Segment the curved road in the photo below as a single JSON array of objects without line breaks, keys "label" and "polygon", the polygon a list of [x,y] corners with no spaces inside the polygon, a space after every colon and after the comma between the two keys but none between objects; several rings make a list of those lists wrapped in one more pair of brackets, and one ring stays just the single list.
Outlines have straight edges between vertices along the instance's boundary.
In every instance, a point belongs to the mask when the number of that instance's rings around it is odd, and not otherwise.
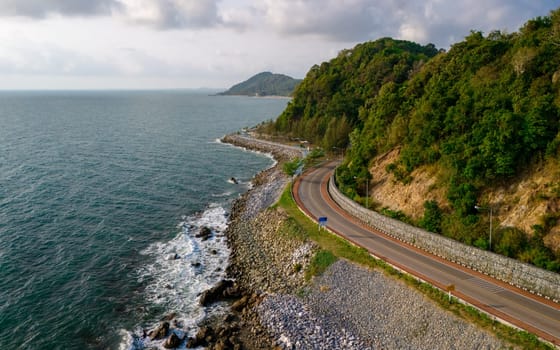
[{"label": "curved road", "polygon": [[447,261],[389,237],[366,226],[340,208],[328,195],[326,187],[329,178],[334,170],[336,164],[332,162],[306,173],[297,180],[294,186],[294,196],[301,209],[313,218],[328,217],[327,227],[339,235],[366,249],[372,254],[407,272],[444,290],[450,285],[454,285],[453,295],[499,318],[540,337],[560,348],[560,305],[546,299],[541,298],[477,272]]}]

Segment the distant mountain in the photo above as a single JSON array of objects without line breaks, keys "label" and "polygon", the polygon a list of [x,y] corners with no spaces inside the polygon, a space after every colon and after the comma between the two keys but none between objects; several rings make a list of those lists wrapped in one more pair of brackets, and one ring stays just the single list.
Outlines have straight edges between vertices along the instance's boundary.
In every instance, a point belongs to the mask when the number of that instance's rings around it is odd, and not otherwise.
[{"label": "distant mountain", "polygon": [[293,93],[296,87],[301,81],[300,79],[295,79],[286,75],[280,74],[274,74],[270,72],[262,72],[241,83],[234,85],[227,91],[217,94],[220,95],[233,95],[256,96],[291,96]]}]

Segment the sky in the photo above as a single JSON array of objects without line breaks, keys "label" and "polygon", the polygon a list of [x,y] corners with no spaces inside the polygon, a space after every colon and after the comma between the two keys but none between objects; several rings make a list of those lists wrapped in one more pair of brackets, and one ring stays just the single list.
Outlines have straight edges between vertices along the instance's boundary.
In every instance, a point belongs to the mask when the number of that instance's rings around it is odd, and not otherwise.
[{"label": "sky", "polygon": [[227,88],[263,71],[286,74],[295,78],[303,78],[311,66],[334,58],[341,50],[351,48],[359,43],[385,37],[415,41],[422,44],[434,43],[438,48],[448,49],[453,43],[460,41],[473,30],[515,32],[530,18],[549,15],[550,11],[560,7],[560,0],[0,0],[0,90],[87,89],[142,89]]}]

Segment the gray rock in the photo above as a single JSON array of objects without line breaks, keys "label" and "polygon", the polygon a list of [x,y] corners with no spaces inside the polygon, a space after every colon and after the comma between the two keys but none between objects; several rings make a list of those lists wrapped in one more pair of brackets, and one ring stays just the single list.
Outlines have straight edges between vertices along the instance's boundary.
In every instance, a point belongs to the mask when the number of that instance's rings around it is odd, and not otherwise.
[{"label": "gray rock", "polygon": [[233,287],[234,284],[232,280],[222,280],[215,285],[215,286],[208,290],[203,292],[200,297],[199,302],[202,306],[207,306],[216,302],[226,300],[232,298],[231,289],[228,293],[228,289]]},{"label": "gray rock", "polygon": [[200,232],[196,234],[195,237],[200,238],[204,241],[209,239],[210,238],[212,234],[212,230],[208,227],[206,226],[202,226],[199,231]]},{"label": "gray rock", "polygon": [[171,349],[176,348],[180,346],[182,342],[182,339],[178,337],[175,333],[172,333],[168,339],[164,342],[163,346],[168,349]]},{"label": "gray rock", "polygon": [[167,336],[169,329],[169,322],[166,321],[161,323],[158,327],[149,333],[149,336],[151,340],[157,339],[161,339]]}]

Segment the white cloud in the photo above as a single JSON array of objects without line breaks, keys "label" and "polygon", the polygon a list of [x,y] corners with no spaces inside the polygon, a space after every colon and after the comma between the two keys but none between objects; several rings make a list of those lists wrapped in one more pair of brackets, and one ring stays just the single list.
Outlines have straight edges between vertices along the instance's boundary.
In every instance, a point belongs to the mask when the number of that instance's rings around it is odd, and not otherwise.
[{"label": "white cloud", "polygon": [[181,28],[212,27],[220,22],[216,0],[0,0],[0,16],[15,16],[41,19],[56,16],[68,17],[79,16],[86,17],[114,15],[131,22],[149,25],[161,29]]},{"label": "white cloud", "polygon": [[453,43],[449,38],[464,37],[472,30],[490,31],[504,29],[515,32],[526,20],[539,15],[548,15],[548,9],[560,6],[560,1],[554,0],[555,4],[545,0],[526,1],[522,0],[511,1],[499,0],[461,0],[455,1],[433,0],[422,1],[418,0],[376,0],[298,0],[288,1],[264,0],[257,5],[268,24],[280,33],[295,36],[309,34],[320,35],[330,40],[351,41],[358,42],[387,36],[420,41],[424,43],[432,42],[441,47],[446,47]]},{"label": "white cloud", "polygon": [[114,74],[118,72],[112,64],[89,56],[80,54],[76,52],[51,44],[37,44],[25,43],[28,45],[22,45],[21,43],[17,46],[4,46],[0,48],[0,74],[11,75],[15,74],[32,76],[35,75],[75,75],[84,76],[101,74],[106,75]]},{"label": "white cloud", "polygon": [[125,19],[136,23],[145,24],[161,29],[186,28],[195,28],[212,27],[221,22],[218,12],[216,1],[212,0],[160,0],[156,1],[152,0],[120,0],[123,5],[123,9],[121,13]]},{"label": "white cloud", "polygon": [[450,46],[450,37],[461,37],[467,35],[471,29],[487,31],[503,28],[513,32],[528,19],[538,15],[546,15],[549,9],[560,6],[560,1],[534,0],[459,0],[455,1],[435,0],[278,0],[0,0],[0,16],[14,16],[34,18],[45,18],[51,16],[110,16],[123,21],[159,29],[208,29],[220,27],[241,30],[253,30],[270,31],[289,36],[318,35],[327,40],[342,42],[357,42],[389,36],[434,43],[439,46]]},{"label": "white cloud", "polygon": [[81,16],[87,16],[106,15],[120,8],[120,4],[118,0],[0,0],[0,16],[16,16],[36,18],[43,18],[52,15]]},{"label": "white cloud", "polygon": [[375,0],[61,0],[0,0],[0,88],[23,87],[33,88],[43,86],[69,88],[76,83],[76,88],[101,87],[105,81],[106,87],[135,88],[181,87],[227,87],[261,71],[267,70],[302,78],[311,66],[334,57],[340,50],[353,47],[357,43],[386,36],[432,44],[445,48],[467,36],[471,29],[486,32],[493,30],[515,31],[530,18],[547,15],[551,9],[560,7],[560,0]]},{"label": "white cloud", "polygon": [[414,23],[413,21],[409,21],[404,23],[399,27],[397,37],[407,40],[422,43],[428,42],[428,35],[424,27],[419,23]]},{"label": "white cloud", "polygon": [[383,16],[384,12],[392,12],[394,7],[393,3],[389,1],[380,1],[374,2],[367,0],[306,0],[286,1],[264,0],[258,6],[267,23],[281,33],[290,35],[313,34],[339,41],[359,41],[368,39],[373,32],[384,32],[382,23],[389,17]]}]

